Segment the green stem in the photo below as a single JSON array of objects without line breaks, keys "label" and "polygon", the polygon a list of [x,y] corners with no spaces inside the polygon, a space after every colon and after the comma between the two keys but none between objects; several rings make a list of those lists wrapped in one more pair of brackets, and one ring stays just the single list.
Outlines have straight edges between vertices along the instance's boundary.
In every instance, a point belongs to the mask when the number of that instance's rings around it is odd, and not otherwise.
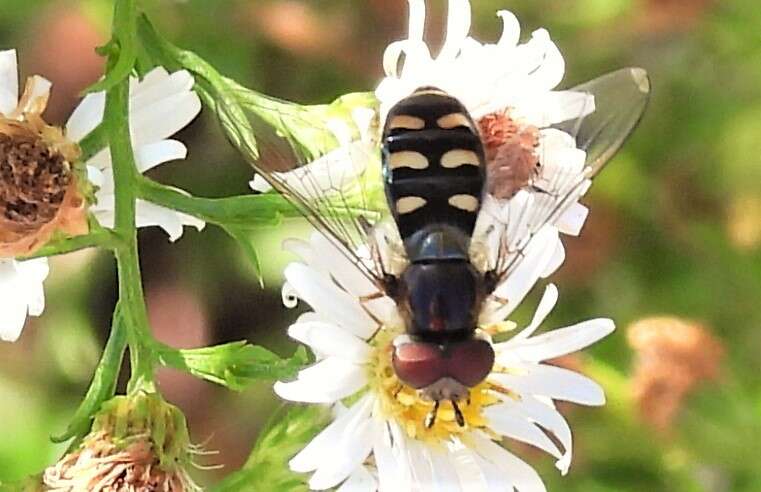
[{"label": "green stem", "polygon": [[69,237],[59,240],[52,241],[38,250],[32,255],[22,259],[29,259],[59,255],[65,254],[84,249],[95,247],[114,249],[118,242],[118,238],[111,230],[105,229],[93,230],[88,234],[80,236]]},{"label": "green stem", "polygon": [[278,194],[245,195],[222,198],[203,198],[187,195],[175,189],[162,185],[142,176],[138,176],[138,193],[140,198],[165,207],[197,217],[207,222],[222,226],[242,226],[249,227],[277,225],[282,217],[301,217],[297,209]]},{"label": "green stem", "polygon": [[[129,80],[125,76],[121,81],[110,87],[106,93],[105,123],[107,127],[112,162],[115,192],[115,232],[121,240],[115,250],[119,280],[119,297],[126,321],[132,371],[128,389],[129,393],[140,390],[155,391],[153,380],[155,357],[150,348],[150,344],[153,338],[150,331],[142,284],[138,255],[136,220],[137,181],[139,174],[135,162],[129,126]],[[114,18],[115,28],[119,19]],[[114,62],[113,52],[109,61]],[[124,4],[132,4],[126,0]]]},{"label": "green stem", "polygon": [[54,442],[63,442],[76,437],[69,445],[69,450],[74,450],[79,443],[79,438],[85,435],[90,427],[92,415],[98,411],[102,403],[114,395],[123,356],[127,344],[126,325],[120,316],[120,309],[117,304],[115,311],[110,334],[95,372],[90,386],[84,399],[75,413],[70,424],[63,434],[51,437]]}]

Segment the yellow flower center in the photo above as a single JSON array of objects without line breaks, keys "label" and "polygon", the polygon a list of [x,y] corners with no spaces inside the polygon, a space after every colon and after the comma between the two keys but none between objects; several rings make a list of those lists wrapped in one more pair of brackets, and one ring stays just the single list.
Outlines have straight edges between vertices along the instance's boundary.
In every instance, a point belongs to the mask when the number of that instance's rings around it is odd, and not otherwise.
[{"label": "yellow flower center", "polygon": [[441,401],[433,425],[426,427],[426,418],[434,408],[434,402],[423,398],[419,391],[404,384],[396,375],[392,365],[393,338],[400,333],[383,328],[376,336],[373,342],[375,350],[370,366],[370,387],[379,395],[380,409],[384,418],[396,421],[409,437],[424,441],[429,444],[435,444],[475,429],[483,429],[488,431],[488,422],[483,413],[484,408],[499,402],[498,393],[505,394],[507,390],[484,380],[470,390],[469,399],[457,402],[464,419],[465,426],[458,425],[453,404],[448,401]]}]

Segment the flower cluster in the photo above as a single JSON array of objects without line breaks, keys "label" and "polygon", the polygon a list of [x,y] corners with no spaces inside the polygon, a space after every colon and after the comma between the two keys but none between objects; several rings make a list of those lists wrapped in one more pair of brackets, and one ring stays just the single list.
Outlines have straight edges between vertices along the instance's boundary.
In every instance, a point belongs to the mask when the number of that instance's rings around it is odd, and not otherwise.
[{"label": "flower cluster", "polygon": [[[104,118],[105,92],[88,94],[73,112],[63,130],[46,124],[42,118],[53,84],[38,75],[27,80],[22,96],[18,97],[17,55],[14,50],[0,51],[0,340],[13,341],[19,337],[27,315],[39,316],[44,308],[43,282],[49,271],[47,258],[20,261],[15,258],[30,255],[56,237],[76,236],[88,232],[88,214],[102,227],[112,228],[114,220],[114,183],[109,149],[105,147],[85,162],[80,162],[79,142],[97,128]],[[142,80],[132,79],[130,90],[130,123],[132,142],[139,171],[144,172],[164,162],[185,158],[187,150],[182,142],[168,138],[191,122],[201,109],[200,100],[192,90],[194,80],[186,70],[170,74],[160,67],[151,71]],[[138,227],[158,226],[164,229],[173,241],[179,238],[185,225],[203,229],[204,221],[138,199],[136,221]]]},{"label": "flower cluster", "polygon": [[[300,299],[312,308],[287,329],[291,337],[309,347],[317,360],[310,366],[277,373],[276,394],[288,401],[329,405],[334,419],[288,462],[292,472],[311,473],[308,484],[312,490],[464,490],[543,492],[546,487],[536,471],[509,448],[515,443],[531,445],[552,456],[561,475],[568,472],[573,454],[573,435],[556,402],[596,406],[606,402],[602,388],[586,376],[552,363],[555,359],[588,347],[616,329],[612,320],[600,317],[542,333],[538,332],[560,297],[554,284],[547,285],[530,322],[521,328],[509,318],[538,282],[555,272],[566,258],[561,234],[578,235],[588,213],[579,200],[588,187],[586,155],[572,136],[552,126],[594,112],[594,97],[586,93],[556,90],[564,75],[564,59],[546,31],[541,28],[520,44],[520,27],[513,13],[499,11],[504,30],[497,43],[482,43],[469,36],[471,13],[469,0],[450,0],[445,42],[434,58],[424,40],[425,0],[410,0],[409,36],[388,46],[382,59],[386,75],[375,91],[376,108],[347,106],[320,114],[338,145],[301,169],[284,166],[269,176],[301,198],[317,190],[348,202],[349,191],[379,180],[379,130],[392,106],[421,87],[437,87],[461,101],[477,125],[484,144],[488,181],[470,249],[473,266],[482,272],[493,272],[504,251],[521,256],[516,268],[498,282],[479,306],[476,334],[480,345],[494,352],[494,363],[484,379],[468,388],[468,398],[434,401],[401,380],[394,366],[395,343],[406,331],[403,309],[358,267],[371,270],[379,257],[398,273],[400,245],[387,238],[353,252],[367,265],[358,265],[334,242],[317,232],[307,241],[289,240],[285,246],[302,259],[285,269],[284,303],[292,307]],[[134,201],[133,218],[137,227],[160,226],[174,242],[188,225],[202,230],[204,220],[141,199],[149,181],[139,175],[165,162],[186,158],[186,145],[170,137],[190,123],[202,108],[193,77],[186,69],[171,73],[159,66],[139,78],[130,77],[127,103],[127,72],[115,91],[86,94],[62,129],[46,124],[42,117],[52,84],[39,76],[31,77],[20,97],[15,51],[0,52],[0,339],[17,340],[28,315],[40,315],[44,306],[43,282],[48,274],[47,259],[33,257],[46,245],[97,232],[115,240],[121,292],[140,282],[138,254],[133,230],[127,238],[115,204]],[[81,418],[93,427],[80,443],[44,474],[44,483],[52,490],[198,490],[186,470],[193,452],[183,415],[154,392],[153,374],[158,364],[178,367],[224,385],[245,362],[277,359],[244,343],[181,352],[151,339],[141,288],[120,299],[115,323],[129,325],[121,341],[113,332],[103,356],[116,378],[123,351],[129,346],[133,364],[128,396],[118,397],[90,391],[84,408],[99,408]],[[221,105],[233,104],[240,88],[220,76],[198,86]],[[118,137],[128,129],[134,161],[130,183],[119,157]],[[130,119],[106,127],[110,140],[98,134],[109,121],[105,109],[120,97]],[[242,103],[231,111],[225,130],[234,132],[231,121],[251,108]],[[234,238],[248,227],[219,222]],[[271,188],[259,175],[249,185],[262,193]],[[157,185],[163,192],[193,201],[181,191]],[[84,424],[71,426],[67,436],[85,435]],[[390,223],[381,221],[375,228],[356,227],[374,235]],[[563,214],[546,214],[557,205],[557,197],[563,197]],[[96,379],[93,388],[115,386]],[[219,362],[227,352],[230,367]],[[125,190],[123,181],[141,191]],[[243,203],[249,196],[228,203]]]}]

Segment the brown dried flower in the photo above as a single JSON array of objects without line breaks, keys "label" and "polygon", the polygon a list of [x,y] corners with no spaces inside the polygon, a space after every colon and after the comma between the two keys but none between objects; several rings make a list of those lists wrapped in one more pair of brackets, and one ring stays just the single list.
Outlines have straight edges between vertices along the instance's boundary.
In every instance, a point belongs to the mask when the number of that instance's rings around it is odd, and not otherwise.
[{"label": "brown dried flower", "polygon": [[0,257],[12,257],[30,254],[43,245],[57,232],[74,235],[87,233],[86,201],[79,189],[77,175],[72,165],[79,157],[79,147],[65,138],[61,129],[46,124],[41,116],[47,103],[48,93],[39,87],[47,82],[37,76],[28,80],[17,109],[12,114],[0,115]]},{"label": "brown dried flower", "polygon": [[106,403],[96,418],[91,432],[76,450],[66,455],[57,463],[44,472],[44,483],[52,492],[132,492],[145,491],[168,492],[192,492],[201,490],[192,480],[186,469],[194,449],[189,442],[185,420],[178,408],[164,402],[158,395],[141,394],[133,396],[119,396]]},{"label": "brown dried flower", "polygon": [[511,118],[508,111],[487,114],[479,120],[478,124],[484,144],[489,180],[487,184],[489,193],[498,198],[510,198],[518,191],[527,186],[536,175],[540,165],[538,156],[535,150],[539,142],[539,132],[536,127],[521,125],[515,120]]},{"label": "brown dried flower", "polygon": [[661,431],[666,431],[679,411],[684,400],[694,388],[702,382],[714,380],[718,377],[724,349],[720,341],[713,337],[706,328],[695,322],[683,320],[675,317],[654,317],[640,320],[629,326],[627,334],[629,343],[636,352],[635,370],[633,378],[633,393],[642,418]]}]

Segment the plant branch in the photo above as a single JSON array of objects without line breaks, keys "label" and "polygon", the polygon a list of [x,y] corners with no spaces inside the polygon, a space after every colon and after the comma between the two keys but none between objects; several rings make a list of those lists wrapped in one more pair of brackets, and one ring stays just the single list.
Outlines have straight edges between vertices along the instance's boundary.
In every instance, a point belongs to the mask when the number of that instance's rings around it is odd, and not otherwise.
[{"label": "plant branch", "polygon": [[[112,161],[115,192],[115,231],[121,242],[115,250],[119,280],[119,301],[126,321],[132,373],[128,391],[146,390],[155,391],[153,380],[155,357],[150,348],[152,337],[149,326],[143,291],[138,255],[136,220],[137,181],[139,174],[135,162],[129,125],[129,82],[127,73],[107,89],[104,120],[107,130]],[[114,37],[119,43],[119,49],[123,39],[132,39],[134,35],[134,22],[136,14],[134,0],[121,0],[115,5],[114,24]],[[109,66],[120,68],[121,54],[112,44],[109,56]]]},{"label": "plant branch", "polygon": [[194,216],[207,222],[222,226],[242,226],[249,227],[277,225],[282,217],[301,217],[296,208],[278,194],[245,195],[222,198],[203,198],[191,196],[172,188],[158,183],[143,176],[138,176],[138,193],[140,198],[165,207]]},{"label": "plant branch", "polygon": [[114,232],[108,229],[97,229],[85,235],[69,237],[51,241],[31,255],[23,258],[24,260],[65,254],[88,248],[99,247],[114,249],[119,242],[118,237]]}]

